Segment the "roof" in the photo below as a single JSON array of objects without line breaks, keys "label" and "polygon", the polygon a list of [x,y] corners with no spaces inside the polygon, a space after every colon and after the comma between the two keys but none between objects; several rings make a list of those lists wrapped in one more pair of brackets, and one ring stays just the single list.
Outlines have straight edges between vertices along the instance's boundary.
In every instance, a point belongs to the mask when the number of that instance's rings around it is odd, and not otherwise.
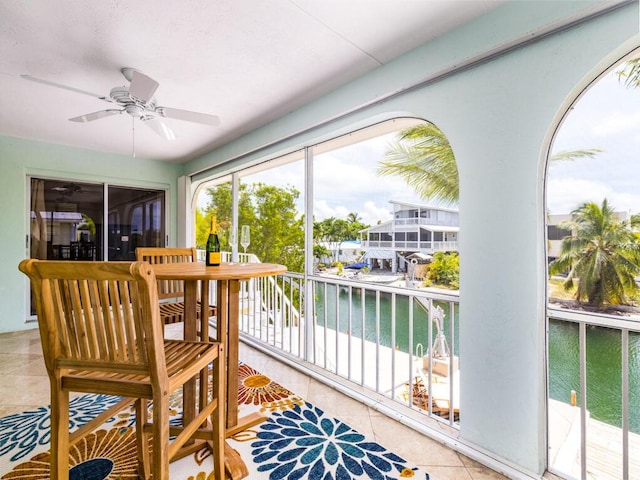
[{"label": "roof", "polygon": [[454,213],[459,213],[459,210],[456,208],[449,208],[438,206],[429,205],[421,204],[391,200],[390,199],[390,203],[397,205],[407,206],[413,208],[418,208],[426,210],[436,210]]},{"label": "roof", "polygon": [[439,226],[433,225],[435,226],[427,225],[420,225],[420,228],[433,232],[443,232],[447,233],[452,232],[459,232],[460,227],[448,226]]}]

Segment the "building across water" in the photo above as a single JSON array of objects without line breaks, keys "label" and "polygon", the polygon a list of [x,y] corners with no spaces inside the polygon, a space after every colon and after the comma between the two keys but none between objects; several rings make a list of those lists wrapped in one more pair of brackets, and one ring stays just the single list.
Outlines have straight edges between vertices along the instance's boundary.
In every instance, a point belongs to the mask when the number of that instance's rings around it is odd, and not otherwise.
[{"label": "building across water", "polygon": [[361,231],[362,239],[361,247],[364,252],[364,258],[371,267],[390,268],[393,273],[400,271],[409,272],[409,265],[429,262],[432,254],[441,251],[458,251],[459,227],[459,214],[457,210],[438,207],[401,202],[392,200],[393,210],[393,219],[376,225]]}]

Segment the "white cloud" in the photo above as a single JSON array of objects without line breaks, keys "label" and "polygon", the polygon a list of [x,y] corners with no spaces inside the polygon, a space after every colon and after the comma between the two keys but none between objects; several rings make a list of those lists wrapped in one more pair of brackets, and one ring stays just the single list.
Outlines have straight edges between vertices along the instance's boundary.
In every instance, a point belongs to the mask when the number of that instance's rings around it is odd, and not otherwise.
[{"label": "white cloud", "polygon": [[314,202],[314,217],[316,221],[320,221],[320,220],[334,216],[334,210],[329,206],[325,200],[322,200]]},{"label": "white cloud", "polygon": [[637,133],[640,129],[640,111],[625,112],[621,111],[615,111],[594,121],[593,121],[591,130],[593,134],[599,137],[605,137],[622,134],[631,133],[637,138]]},{"label": "white cloud", "polygon": [[375,225],[380,221],[384,222],[392,218],[391,212],[392,208],[391,203],[381,207],[377,206],[374,201],[366,201],[364,204],[364,209],[361,213],[362,223],[371,225]]},{"label": "white cloud", "polygon": [[550,179],[547,185],[547,200],[550,213],[555,214],[561,214],[568,213],[575,209],[579,204],[586,202],[595,202],[599,205],[605,197],[611,206],[617,211],[626,211],[637,212],[640,208],[640,194],[626,192],[615,189],[610,185],[603,182],[571,178],[563,179]]}]

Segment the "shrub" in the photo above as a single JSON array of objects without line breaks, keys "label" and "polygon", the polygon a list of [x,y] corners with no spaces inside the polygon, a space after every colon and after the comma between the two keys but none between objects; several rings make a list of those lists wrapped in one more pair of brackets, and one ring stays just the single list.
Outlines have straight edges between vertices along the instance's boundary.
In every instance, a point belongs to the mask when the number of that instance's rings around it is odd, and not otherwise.
[{"label": "shrub", "polygon": [[459,256],[457,252],[435,252],[433,260],[429,266],[425,282],[425,286],[441,286],[454,289],[459,289]]}]

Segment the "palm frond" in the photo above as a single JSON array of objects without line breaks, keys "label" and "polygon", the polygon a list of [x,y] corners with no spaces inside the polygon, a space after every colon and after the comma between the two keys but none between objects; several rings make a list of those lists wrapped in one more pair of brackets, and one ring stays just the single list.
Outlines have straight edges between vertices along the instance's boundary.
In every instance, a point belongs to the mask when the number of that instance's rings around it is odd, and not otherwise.
[{"label": "palm frond", "polygon": [[589,158],[595,158],[598,154],[603,152],[603,150],[595,148],[590,149],[572,150],[566,150],[555,153],[549,157],[549,160],[553,162],[572,161],[580,159]]},{"label": "palm frond", "polygon": [[640,86],[640,58],[636,58],[628,61],[623,65],[623,67],[615,72],[621,82],[622,81],[629,88],[635,88]]}]

